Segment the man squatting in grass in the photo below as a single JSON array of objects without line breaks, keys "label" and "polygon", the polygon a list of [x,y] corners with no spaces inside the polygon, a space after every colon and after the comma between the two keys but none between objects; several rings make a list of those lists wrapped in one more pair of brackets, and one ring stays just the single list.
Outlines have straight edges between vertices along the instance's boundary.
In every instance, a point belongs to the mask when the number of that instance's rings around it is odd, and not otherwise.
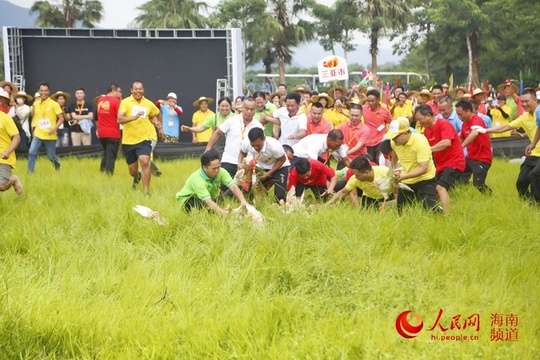
[{"label": "man squatting in grass", "polygon": [[15,191],[19,196],[22,195],[23,186],[16,175],[11,175],[12,171],[15,167],[16,161],[16,157],[15,150],[18,146],[21,140],[18,130],[12,118],[0,110],[0,191],[5,191],[13,186]]},{"label": "man squatting in grass", "polygon": [[424,129],[424,135],[427,139],[431,148],[435,162],[436,168],[436,176],[437,182],[436,189],[439,200],[445,214],[450,212],[450,200],[448,191],[459,179],[466,167],[466,161],[459,136],[453,125],[448,121],[442,118],[436,118],[430,106],[426,105],[420,105],[415,110],[414,116],[416,120]]},{"label": "man squatting in grass", "polygon": [[330,205],[349,195],[352,203],[355,208],[359,208],[360,204],[358,200],[358,189],[360,190],[362,207],[372,207],[377,208],[382,204],[381,202],[384,198],[382,193],[375,186],[375,182],[380,179],[387,176],[389,168],[385,166],[375,166],[370,163],[369,154],[364,156],[362,155],[353,160],[350,165],[350,169],[353,171],[353,175],[347,182],[344,188],[337,192],[325,205]]},{"label": "man squatting in grass", "polygon": [[428,140],[424,135],[410,132],[409,123],[406,118],[399,118],[390,123],[389,131],[385,136],[391,140],[391,146],[394,152],[392,158],[392,163],[395,167],[399,159],[403,171],[398,175],[398,180],[409,186],[413,192],[399,188],[398,193],[397,202],[398,210],[401,211],[404,205],[410,202],[415,198],[419,199],[425,208],[433,210],[437,212],[441,210],[437,205],[436,179],[435,178],[436,172],[431,150]]},{"label": "man squatting in grass", "polygon": [[295,195],[300,198],[306,189],[311,189],[317,199],[321,198],[326,199],[330,194],[334,194],[334,190],[337,183],[337,176],[335,170],[325,165],[320,161],[309,158],[297,158],[295,165],[289,173],[288,182],[288,191],[294,186],[295,188]]},{"label": "man squatting in grass", "polygon": [[[472,126],[472,129],[480,133],[501,133],[511,130],[520,128],[524,129],[527,136],[531,140],[531,144],[525,149],[526,156],[525,160],[521,166],[516,185],[519,196],[524,199],[529,199],[533,203],[540,204],[540,147],[536,147],[540,134],[538,124],[540,124],[538,102],[535,91],[531,89],[525,89],[521,96],[521,102],[524,109],[525,113],[508,124],[486,129],[481,127]],[[535,120],[535,110],[536,112],[536,123]]]},{"label": "man squatting in grass", "polygon": [[[122,141],[124,156],[128,165],[129,174],[133,177],[133,188],[137,185],[142,178],[144,192],[148,194],[150,183],[151,173],[150,162],[150,158],[152,150],[152,140],[157,142],[156,130],[156,126],[163,137],[163,130],[158,118],[160,114],[159,110],[153,102],[144,97],[144,88],[143,83],[139,81],[135,81],[132,85],[131,90],[132,95],[122,100],[118,113],[118,123],[123,125],[123,132]],[[138,168],[139,162],[141,166],[141,173]]]},{"label": "man squatting in grass", "polygon": [[176,199],[183,207],[186,212],[190,212],[194,208],[202,208],[206,207],[222,215],[227,215],[228,211],[220,207],[216,202],[221,200],[220,197],[215,199],[219,189],[222,184],[226,186],[240,202],[242,207],[248,205],[239,187],[233,183],[233,180],[229,173],[221,166],[220,159],[221,157],[218,149],[212,148],[202,155],[201,160],[201,168],[192,173],[186,181],[183,188],[176,194]]},{"label": "man squatting in grass", "polygon": [[[278,202],[286,199],[287,182],[290,163],[280,142],[276,139],[265,135],[263,128],[252,128],[248,133],[248,138],[243,140],[239,154],[238,161],[238,170],[243,167],[246,171],[251,170],[255,172],[259,169],[263,171],[262,175],[256,180],[261,182],[265,188],[270,182],[274,182],[274,194],[275,198]],[[243,163],[248,154],[252,154],[253,158],[251,166],[245,167]]]}]

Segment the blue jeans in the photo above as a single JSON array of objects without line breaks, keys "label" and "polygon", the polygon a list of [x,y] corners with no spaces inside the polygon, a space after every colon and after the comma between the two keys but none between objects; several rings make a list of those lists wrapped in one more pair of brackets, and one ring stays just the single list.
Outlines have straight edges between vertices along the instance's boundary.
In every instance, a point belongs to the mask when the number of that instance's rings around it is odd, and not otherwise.
[{"label": "blue jeans", "polygon": [[70,146],[70,128],[66,126],[62,129],[58,129],[57,134],[58,137],[56,141],[56,146],[59,147],[66,147]]},{"label": "blue jeans", "polygon": [[56,140],[43,140],[37,137],[34,137],[30,145],[28,161],[28,173],[33,173],[34,172],[37,155],[40,148],[42,144],[45,146],[47,157],[53,164],[55,170],[59,170],[61,165],[56,154]]}]

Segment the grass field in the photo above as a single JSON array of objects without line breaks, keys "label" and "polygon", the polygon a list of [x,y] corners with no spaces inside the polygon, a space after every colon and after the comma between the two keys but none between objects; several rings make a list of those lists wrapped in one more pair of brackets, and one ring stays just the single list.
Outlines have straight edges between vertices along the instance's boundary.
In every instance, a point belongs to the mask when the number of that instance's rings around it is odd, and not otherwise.
[{"label": "grass field", "polygon": [[[114,177],[100,175],[98,159],[62,159],[62,172],[56,173],[45,158],[38,159],[35,175],[26,175],[26,161],[20,159],[16,172],[23,181],[25,194],[19,199],[13,190],[0,194],[0,359],[458,359],[538,359],[540,355],[540,212],[518,199],[514,184],[520,166],[496,160],[486,181],[494,191],[493,197],[480,195],[473,187],[461,187],[452,192],[452,213],[448,216],[437,216],[417,208],[408,209],[401,217],[392,208],[383,213],[353,210],[347,203],[307,213],[284,214],[267,206],[259,206],[266,219],[264,226],[254,227],[249,220],[225,218],[203,212],[184,214],[173,198],[198,163],[195,159],[159,163],[164,175],[152,179],[151,197],[144,197],[140,188],[133,192],[126,165],[119,160]],[[424,328],[415,339],[403,339],[395,329],[396,317],[407,309],[422,316]],[[428,330],[434,323],[440,308],[444,310],[440,324],[447,328],[455,315],[481,314],[481,329]],[[165,228],[131,210],[137,203],[159,211],[171,224]],[[518,315],[519,326],[491,326],[492,313]],[[476,341],[432,341],[432,335],[479,335]],[[518,341],[490,341],[492,332],[510,333],[510,327],[518,329]]]}]

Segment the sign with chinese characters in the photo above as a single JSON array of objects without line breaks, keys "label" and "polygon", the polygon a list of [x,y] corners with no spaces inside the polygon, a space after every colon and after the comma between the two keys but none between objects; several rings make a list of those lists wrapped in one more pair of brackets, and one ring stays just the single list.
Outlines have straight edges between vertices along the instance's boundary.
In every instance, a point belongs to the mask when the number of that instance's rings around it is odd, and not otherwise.
[{"label": "sign with chinese characters", "polygon": [[319,81],[322,83],[326,83],[332,81],[347,80],[349,76],[348,75],[348,69],[346,60],[344,58],[337,56],[328,56],[319,61],[318,64]]}]

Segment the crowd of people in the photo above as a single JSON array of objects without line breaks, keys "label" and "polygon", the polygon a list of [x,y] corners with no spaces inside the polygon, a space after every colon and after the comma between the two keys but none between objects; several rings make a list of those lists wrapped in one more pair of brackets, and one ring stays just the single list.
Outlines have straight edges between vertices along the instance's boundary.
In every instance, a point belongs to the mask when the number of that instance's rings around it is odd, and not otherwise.
[{"label": "crowd of people", "polygon": [[[195,206],[203,207],[208,200],[214,209],[213,189],[222,187],[223,193],[231,195],[227,189],[239,172],[253,175],[244,177],[242,188],[249,192],[257,184],[267,190],[274,186],[274,196],[277,201],[284,201],[287,191],[295,187],[296,196],[301,196],[304,190],[311,189],[315,197],[329,205],[349,195],[353,204],[359,206],[380,206],[386,196],[376,185],[380,180],[391,176],[407,186],[399,187],[393,195],[399,210],[415,199],[432,211],[449,213],[450,209],[450,197],[448,191],[456,184],[472,183],[479,191],[488,195],[492,192],[486,181],[492,160],[491,136],[529,136],[531,143],[525,150],[526,156],[516,183],[519,195],[533,204],[540,204],[540,151],[536,146],[540,136],[535,111],[539,111],[537,89],[526,88],[520,96],[514,83],[506,82],[500,85],[496,104],[486,90],[475,89],[470,93],[464,88],[449,89],[446,85],[438,85],[415,92],[405,92],[402,87],[395,87],[393,97],[387,104],[381,101],[381,94],[377,89],[361,87],[350,88],[334,87],[327,93],[315,93],[305,86],[298,86],[288,91],[283,83],[275,93],[256,91],[240,104],[235,101],[235,115],[230,99],[221,99],[219,104],[226,102],[224,122],[213,121],[214,130],[206,146],[206,154],[216,148],[223,152],[222,158],[212,158],[214,169],[219,163],[225,175],[218,180],[212,175],[206,157],[201,158],[201,168],[191,176],[201,178],[199,191],[188,191],[186,186],[177,195],[178,201],[186,206],[188,211]],[[182,131],[197,133],[210,128],[209,124],[203,127],[183,126]],[[217,143],[224,138],[222,145]]]},{"label": "crowd of people", "polygon": [[218,203],[225,196],[236,196],[243,205],[247,204],[244,194],[250,194],[255,187],[273,191],[276,201],[284,201],[293,186],[298,197],[309,188],[320,202],[330,205],[348,196],[355,206],[381,206],[388,196],[377,184],[384,178],[390,177],[405,186],[397,186],[392,194],[400,211],[406,204],[416,200],[432,211],[449,213],[450,209],[449,191],[456,183],[471,183],[482,193],[488,194],[492,192],[486,181],[492,160],[491,137],[510,136],[527,136],[530,140],[516,185],[519,195],[533,204],[540,204],[540,147],[536,146],[540,139],[537,89],[526,88],[520,95],[516,86],[510,82],[501,83],[496,99],[483,89],[448,88],[445,84],[414,92],[396,86],[390,99],[382,101],[379,89],[356,86],[348,88],[337,86],[318,94],[302,84],[289,90],[281,83],[276,92],[254,91],[251,95],[233,100],[226,97],[218,100],[215,114],[209,107],[215,100],[203,95],[192,103],[196,110],[190,125],[182,125],[180,118],[184,112],[173,91],[163,100],[152,101],[144,97],[144,84],[138,80],[131,85],[130,96],[123,98],[119,84],[110,84],[106,94],[96,97],[93,102],[86,101],[84,88],[76,89],[72,103],[70,94],[60,91],[52,94],[48,83],[41,83],[35,96],[30,96],[10,82],[0,82],[0,191],[13,187],[18,195],[22,194],[22,183],[12,172],[16,163],[14,150],[19,146],[29,148],[28,173],[34,173],[39,149],[43,146],[55,169],[60,170],[61,164],[56,154],[56,146],[89,145],[94,125],[104,151],[100,166],[102,172],[113,175],[119,149],[123,151],[134,189],[141,183],[144,193],[149,193],[152,174],[158,176],[162,173],[152,160],[152,152],[158,140],[177,143],[180,132],[191,132],[193,143],[206,144],[205,153],[201,159],[201,168],[192,174],[176,197],[186,210],[206,206],[221,213],[227,212]]}]

